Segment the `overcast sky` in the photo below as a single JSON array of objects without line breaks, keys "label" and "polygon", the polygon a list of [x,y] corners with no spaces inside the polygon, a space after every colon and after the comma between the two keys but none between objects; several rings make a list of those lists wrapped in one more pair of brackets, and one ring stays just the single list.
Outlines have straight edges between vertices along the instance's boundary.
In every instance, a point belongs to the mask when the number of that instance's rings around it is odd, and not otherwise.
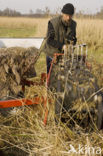
[{"label": "overcast sky", "polygon": [[94,13],[100,10],[101,6],[103,6],[103,0],[0,0],[0,10],[2,10],[8,7],[8,8],[13,9],[14,9],[21,12],[22,13],[29,13],[30,9],[32,9],[34,13],[37,10],[35,9],[40,9],[44,10],[44,9],[47,5],[52,11],[52,12],[56,10],[58,8],[62,8],[63,5],[67,3],[71,3],[74,4],[75,8],[76,8],[76,12],[80,10],[84,10],[85,12]]}]

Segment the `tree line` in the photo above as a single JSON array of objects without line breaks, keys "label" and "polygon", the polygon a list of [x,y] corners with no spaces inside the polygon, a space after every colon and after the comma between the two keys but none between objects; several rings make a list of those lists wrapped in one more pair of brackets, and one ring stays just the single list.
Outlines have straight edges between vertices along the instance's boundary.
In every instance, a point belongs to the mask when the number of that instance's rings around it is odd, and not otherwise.
[{"label": "tree line", "polygon": [[27,16],[32,17],[46,17],[51,15],[50,10],[48,7],[45,7],[45,10],[37,9],[35,13],[34,13],[32,9],[29,10],[29,13],[26,13],[24,14],[18,11],[10,9],[11,8],[7,8],[3,10],[0,10],[0,16],[6,16],[10,17],[8,16],[13,17],[21,16],[25,16],[29,17]]},{"label": "tree line", "polygon": [[0,16],[12,16],[10,17],[14,16],[15,18],[15,16],[19,16],[23,15],[19,12],[15,10],[9,9],[11,8],[7,8],[2,11],[0,9]]},{"label": "tree line", "polygon": [[[48,17],[52,16],[59,15],[61,11],[61,9],[59,8],[53,13],[51,13],[50,9],[47,7],[46,6],[44,10],[38,9],[37,8],[35,12],[31,9],[30,8],[29,13],[26,13],[24,14],[18,11],[10,9],[11,8],[7,8],[3,10],[0,10],[0,16],[16,17],[22,16],[27,17],[38,17],[36,18],[41,17]],[[79,13],[75,13],[75,16],[78,18],[83,18],[81,17],[86,18],[90,17],[93,18],[98,18],[103,19],[103,5],[100,10],[101,11],[96,12],[98,13],[92,14],[85,13],[82,11],[77,12]]]}]

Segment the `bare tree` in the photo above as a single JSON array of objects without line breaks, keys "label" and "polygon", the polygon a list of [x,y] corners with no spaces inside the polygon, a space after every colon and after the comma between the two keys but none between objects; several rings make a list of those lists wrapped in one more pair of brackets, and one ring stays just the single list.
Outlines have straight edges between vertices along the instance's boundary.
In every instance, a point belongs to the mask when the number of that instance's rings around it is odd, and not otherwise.
[{"label": "bare tree", "polygon": [[31,8],[29,11],[30,16],[31,15],[33,15],[33,10]]},{"label": "bare tree", "polygon": [[36,9],[36,14],[44,14],[44,11],[41,9]]},{"label": "bare tree", "polygon": [[49,7],[45,7],[45,11],[43,12],[45,12],[45,16],[48,17],[50,16],[50,11]]}]

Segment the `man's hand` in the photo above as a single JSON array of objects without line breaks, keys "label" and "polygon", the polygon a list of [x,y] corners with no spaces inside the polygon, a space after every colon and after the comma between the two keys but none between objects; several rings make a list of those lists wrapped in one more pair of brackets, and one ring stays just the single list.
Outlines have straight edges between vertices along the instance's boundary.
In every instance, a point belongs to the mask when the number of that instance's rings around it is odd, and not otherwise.
[{"label": "man's hand", "polygon": [[67,42],[68,44],[72,43],[72,45],[75,45],[77,41],[77,38],[76,37],[72,37],[68,39]]}]

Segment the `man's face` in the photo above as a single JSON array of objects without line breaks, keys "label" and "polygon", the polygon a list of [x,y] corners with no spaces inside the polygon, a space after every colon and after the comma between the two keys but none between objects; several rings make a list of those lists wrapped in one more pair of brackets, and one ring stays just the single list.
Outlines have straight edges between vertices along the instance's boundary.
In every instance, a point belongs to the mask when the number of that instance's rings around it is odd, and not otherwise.
[{"label": "man's face", "polygon": [[72,19],[72,15],[64,14],[63,12],[62,16],[63,20],[67,23]]}]

